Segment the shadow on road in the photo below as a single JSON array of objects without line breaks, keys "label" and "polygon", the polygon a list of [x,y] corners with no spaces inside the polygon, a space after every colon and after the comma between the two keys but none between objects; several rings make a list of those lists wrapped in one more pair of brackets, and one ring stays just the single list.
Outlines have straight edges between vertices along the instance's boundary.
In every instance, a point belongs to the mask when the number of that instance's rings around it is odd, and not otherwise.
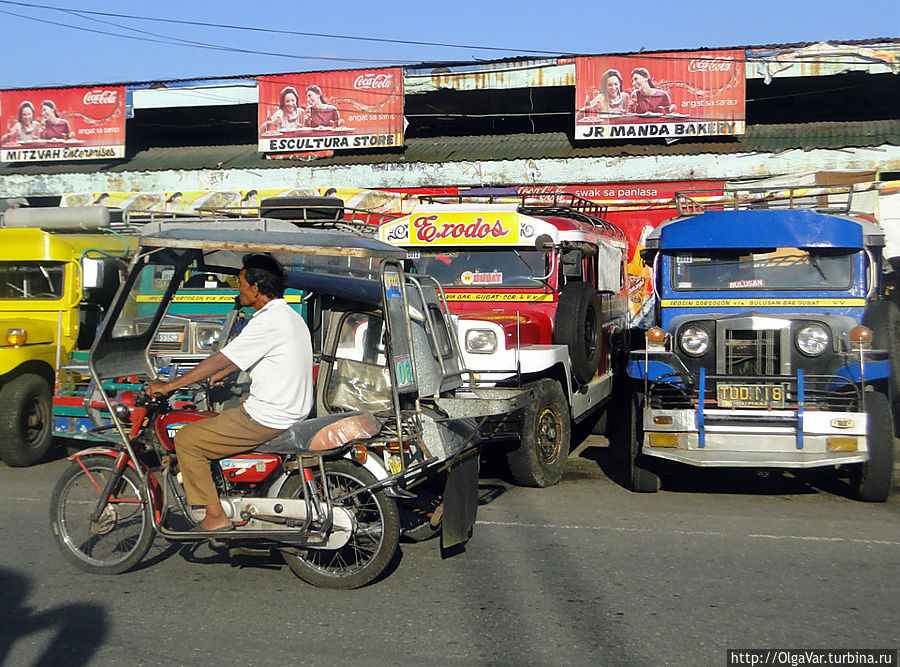
[{"label": "shadow on road", "polygon": [[[795,495],[823,493],[845,498],[852,498],[852,491],[846,475],[842,476],[832,469],[794,470],[731,468],[700,468],[663,461],[658,461],[653,464],[661,479],[661,490],[675,493],[753,495]],[[578,455],[578,459],[594,462],[608,478],[626,488],[624,457],[613,447],[592,447],[584,448]]]},{"label": "shadow on road", "polygon": [[108,633],[108,622],[103,608],[93,604],[72,604],[62,605],[42,611],[36,611],[26,605],[31,583],[28,578],[8,568],[0,568],[0,650],[0,664],[5,664],[6,659],[18,640],[49,629],[53,632],[46,647],[35,661],[34,665],[87,665]]}]

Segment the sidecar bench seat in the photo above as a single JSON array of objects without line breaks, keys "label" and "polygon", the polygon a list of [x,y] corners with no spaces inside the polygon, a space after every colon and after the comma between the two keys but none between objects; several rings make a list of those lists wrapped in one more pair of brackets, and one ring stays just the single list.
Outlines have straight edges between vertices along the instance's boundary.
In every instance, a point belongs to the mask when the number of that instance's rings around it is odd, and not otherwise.
[{"label": "sidecar bench seat", "polygon": [[281,434],[256,448],[259,452],[279,454],[296,454],[315,453],[337,449],[352,441],[374,437],[380,430],[380,424],[370,412],[346,412],[298,421]]}]

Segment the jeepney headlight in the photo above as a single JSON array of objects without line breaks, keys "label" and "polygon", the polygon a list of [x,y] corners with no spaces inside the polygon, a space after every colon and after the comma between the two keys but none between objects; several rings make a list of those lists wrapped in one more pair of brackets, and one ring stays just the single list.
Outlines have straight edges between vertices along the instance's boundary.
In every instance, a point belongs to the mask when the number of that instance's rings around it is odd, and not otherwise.
[{"label": "jeepney headlight", "polygon": [[681,333],[679,343],[682,350],[688,355],[694,357],[703,356],[708,351],[710,342],[710,333],[706,328],[699,326],[693,325],[685,328]]},{"label": "jeepney headlight", "polygon": [[197,343],[198,349],[205,350],[209,350],[213,348],[215,344],[219,341],[221,333],[220,327],[198,327],[197,332]]},{"label": "jeepney headlight", "polygon": [[808,356],[817,356],[823,353],[826,349],[829,343],[829,335],[825,327],[817,323],[803,325],[797,332],[796,337],[796,344],[799,350],[804,354]]},{"label": "jeepney headlight", "polygon": [[465,335],[465,347],[467,352],[478,354],[491,354],[497,351],[497,337],[495,331],[484,329],[469,329]]},{"label": "jeepney headlight", "polygon": [[23,328],[9,328],[6,333],[6,340],[7,344],[17,347],[23,345],[27,342],[27,331]]}]

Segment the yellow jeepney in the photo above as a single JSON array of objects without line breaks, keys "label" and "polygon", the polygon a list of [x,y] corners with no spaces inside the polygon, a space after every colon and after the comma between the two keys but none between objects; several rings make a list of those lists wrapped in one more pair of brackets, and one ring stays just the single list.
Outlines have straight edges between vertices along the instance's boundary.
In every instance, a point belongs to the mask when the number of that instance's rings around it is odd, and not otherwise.
[{"label": "yellow jeepney", "polygon": [[60,369],[68,364],[74,352],[89,349],[98,325],[119,284],[119,277],[136,245],[136,239],[111,230],[109,211],[101,206],[81,209],[11,209],[0,216],[0,458],[10,466],[27,466],[39,462],[50,448],[53,434],[52,396]]}]

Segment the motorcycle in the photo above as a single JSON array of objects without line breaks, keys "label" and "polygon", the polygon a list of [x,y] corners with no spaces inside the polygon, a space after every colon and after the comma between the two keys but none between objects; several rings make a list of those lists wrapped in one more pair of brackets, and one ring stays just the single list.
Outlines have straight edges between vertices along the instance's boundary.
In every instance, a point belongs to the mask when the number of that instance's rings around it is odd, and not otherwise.
[{"label": "motorcycle", "polygon": [[[191,406],[173,409],[166,398],[135,391],[122,391],[114,407],[120,420],[131,424],[130,443],[136,458],[121,450],[114,456],[105,448],[90,448],[74,455],[74,464],[59,480],[53,492],[51,524],[68,560],[87,572],[117,574],[131,569],[148,553],[156,532],[171,540],[215,539],[232,544],[274,545],[296,576],[316,586],[354,589],[371,581],[385,569],[397,550],[401,522],[396,504],[378,487],[374,475],[360,465],[339,457],[355,445],[357,458],[367,454],[365,441],[378,433],[382,426],[371,413],[331,415],[300,422],[286,432],[248,453],[230,456],[213,464],[213,473],[222,506],[236,527],[227,533],[178,530],[177,519],[197,527],[200,518],[187,503],[177,467],[173,436],[185,424],[215,416],[215,412],[199,410]],[[137,470],[146,472],[143,481]]]},{"label": "motorcycle", "polygon": [[[76,453],[52,493],[50,521],[58,545],[69,562],[91,573],[118,574],[132,569],[145,557],[157,535],[172,541],[210,540],[214,545],[257,552],[278,551],[295,575],[315,586],[348,589],[366,585],[382,575],[398,553],[401,533],[415,540],[440,534],[442,550],[452,554],[468,541],[476,518],[479,427],[487,416],[513,412],[523,399],[520,391],[494,388],[481,389],[465,383],[453,324],[436,280],[403,273],[394,248],[369,239],[309,230],[265,230],[270,221],[209,223],[205,218],[201,227],[165,227],[144,234],[130,270],[97,335],[88,360],[93,390],[86,395],[85,406],[97,425],[91,431],[109,444]],[[114,392],[108,384],[127,376],[133,382],[150,382],[162,362],[148,353],[184,277],[195,271],[237,274],[244,252],[273,252],[288,270],[288,285],[302,291],[314,339],[316,370],[316,417],[301,421],[257,449],[214,462],[212,469],[221,503],[235,527],[227,532],[203,531],[184,494],[173,437],[183,425],[211,417],[223,406],[210,387],[191,396],[160,397],[129,389]],[[238,302],[218,334],[222,345],[242,321]],[[168,281],[159,299],[147,300],[139,290],[150,278]],[[152,313],[140,308],[150,300]]]}]

